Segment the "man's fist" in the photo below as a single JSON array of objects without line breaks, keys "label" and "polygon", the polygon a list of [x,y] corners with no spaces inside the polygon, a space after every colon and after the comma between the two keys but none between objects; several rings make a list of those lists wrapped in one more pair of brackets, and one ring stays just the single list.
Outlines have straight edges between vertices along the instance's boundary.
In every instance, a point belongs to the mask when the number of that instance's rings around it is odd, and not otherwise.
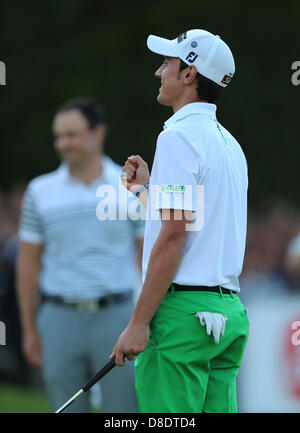
[{"label": "man's fist", "polygon": [[138,155],[133,155],[128,157],[122,170],[121,180],[123,184],[129,191],[134,192],[138,189],[143,185],[149,182],[150,176],[148,166],[146,162]]}]

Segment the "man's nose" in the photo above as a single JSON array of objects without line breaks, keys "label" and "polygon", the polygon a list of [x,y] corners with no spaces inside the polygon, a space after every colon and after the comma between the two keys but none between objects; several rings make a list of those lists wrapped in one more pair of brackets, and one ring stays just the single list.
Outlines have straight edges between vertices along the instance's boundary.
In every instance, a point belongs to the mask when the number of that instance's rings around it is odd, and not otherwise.
[{"label": "man's nose", "polygon": [[161,67],[160,67],[156,70],[155,75],[156,78],[161,78]]},{"label": "man's nose", "polygon": [[68,147],[69,141],[67,137],[59,137],[56,141],[56,145],[59,149],[63,149],[67,147]]}]

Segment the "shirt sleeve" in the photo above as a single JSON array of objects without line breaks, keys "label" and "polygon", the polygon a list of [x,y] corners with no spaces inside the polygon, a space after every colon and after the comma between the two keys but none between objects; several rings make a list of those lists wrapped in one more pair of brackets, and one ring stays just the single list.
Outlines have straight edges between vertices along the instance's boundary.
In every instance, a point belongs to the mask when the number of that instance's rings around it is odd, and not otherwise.
[{"label": "shirt sleeve", "polygon": [[155,210],[164,209],[175,209],[196,211],[196,198],[200,167],[199,156],[188,139],[182,132],[174,131],[165,131],[161,133],[158,139],[155,157],[157,160],[157,185],[151,185],[152,191],[154,187],[155,200],[154,198]]},{"label": "shirt sleeve", "polygon": [[43,241],[43,235],[42,226],[37,208],[36,201],[33,190],[31,184],[29,184],[25,192],[23,200],[20,222],[18,236],[21,241],[26,242],[37,244],[41,244]]}]

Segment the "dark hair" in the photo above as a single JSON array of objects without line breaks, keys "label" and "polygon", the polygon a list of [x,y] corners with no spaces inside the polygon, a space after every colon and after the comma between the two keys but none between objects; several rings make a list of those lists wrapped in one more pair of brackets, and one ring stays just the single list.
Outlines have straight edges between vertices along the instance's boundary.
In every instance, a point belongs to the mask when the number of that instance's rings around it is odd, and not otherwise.
[{"label": "dark hair", "polygon": [[[198,86],[197,89],[198,98],[202,100],[208,101],[210,103],[214,103],[219,97],[221,93],[222,87],[216,83],[200,74],[198,71],[196,77]],[[180,64],[179,69],[180,72],[189,66],[184,61],[180,60]]]},{"label": "dark hair", "polygon": [[106,124],[106,115],[104,110],[102,106],[100,106],[97,102],[89,98],[81,98],[74,98],[69,100],[59,107],[57,113],[73,110],[79,110],[84,117],[87,121],[90,129],[92,130],[96,128],[97,126],[101,125]]}]

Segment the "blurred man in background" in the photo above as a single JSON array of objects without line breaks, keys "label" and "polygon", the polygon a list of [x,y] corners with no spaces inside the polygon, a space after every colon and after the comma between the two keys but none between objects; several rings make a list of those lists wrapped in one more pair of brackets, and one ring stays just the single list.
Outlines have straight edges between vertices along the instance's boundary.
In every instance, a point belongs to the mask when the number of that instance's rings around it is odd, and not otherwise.
[{"label": "blurred man in background", "polygon": [[[96,192],[100,185],[111,185],[118,190],[121,167],[102,153],[106,130],[106,124],[103,109],[90,99],[78,99],[69,101],[59,109],[54,118],[53,127],[55,138],[55,147],[63,162],[58,169],[33,179],[28,185],[25,195],[19,233],[21,243],[17,269],[17,284],[23,336],[23,349],[30,364],[38,368],[42,367],[45,381],[54,409],[58,408],[86,382],[90,375],[106,363],[114,341],[130,317],[133,307],[133,291],[137,286],[139,274],[136,259],[141,263],[144,221],[131,219],[99,221],[96,216],[97,197]],[[125,368],[118,371],[103,380],[103,411],[108,412],[137,412],[134,385],[133,366],[128,363]],[[91,410],[87,394],[73,404],[68,410],[74,412],[87,412]],[[40,293],[42,302],[40,307]]]},{"label": "blurred man in background", "polygon": [[290,279],[290,283],[294,290],[296,287],[299,291],[300,283],[300,231],[289,243],[285,260],[286,269],[289,274]]}]

